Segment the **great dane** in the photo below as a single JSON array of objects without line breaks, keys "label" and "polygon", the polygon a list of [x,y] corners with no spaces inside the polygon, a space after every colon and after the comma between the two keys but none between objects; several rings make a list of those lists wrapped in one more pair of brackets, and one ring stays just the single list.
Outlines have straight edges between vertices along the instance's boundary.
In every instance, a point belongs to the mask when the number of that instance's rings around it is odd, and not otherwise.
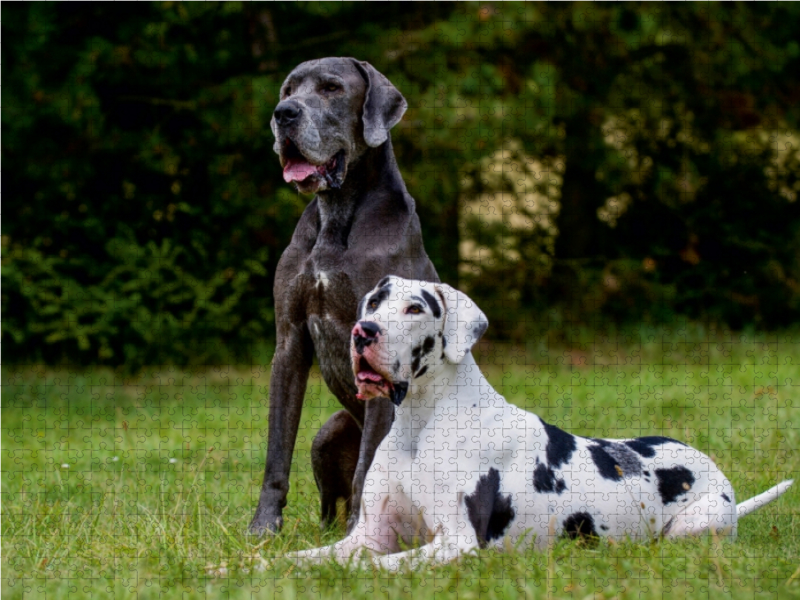
[{"label": "great dane", "polygon": [[710,530],[719,535],[736,535],[737,519],[782,495],[793,482],[786,481],[737,506],[732,485],[707,455],[676,440],[658,436],[615,440],[578,437],[510,404],[489,385],[476,364],[470,350],[489,325],[484,314],[466,295],[446,285],[386,277],[361,302],[351,341],[352,371],[362,402],[389,395],[398,405],[390,433],[381,443],[366,478],[361,515],[353,532],[336,544],[293,554],[297,560],[319,562],[334,559],[346,564],[356,554],[383,567],[396,568],[405,563],[444,562],[486,545],[502,546],[504,537],[513,543],[545,545],[556,536],[628,538],[642,540],[698,534]]},{"label": "great dane", "polygon": [[271,123],[285,181],[293,183],[301,193],[317,193],[305,210],[277,267],[274,288],[277,341],[269,392],[269,420],[266,467],[259,502],[249,530],[256,534],[280,529],[289,486],[289,473],[310,366],[316,353],[324,382],[346,409],[335,414],[321,429],[312,446],[312,465],[321,497],[323,525],[335,518],[337,498],[346,499],[350,526],[355,523],[363,480],[378,445],[388,431],[393,417],[393,406],[385,397],[367,405],[357,399],[349,362],[349,341],[359,298],[387,273],[392,272],[423,280],[438,281],[437,274],[424,249],[419,220],[395,161],[389,130],[399,122],[408,105],[400,92],[370,64],[350,58],[325,58],[300,64],[285,78]]}]

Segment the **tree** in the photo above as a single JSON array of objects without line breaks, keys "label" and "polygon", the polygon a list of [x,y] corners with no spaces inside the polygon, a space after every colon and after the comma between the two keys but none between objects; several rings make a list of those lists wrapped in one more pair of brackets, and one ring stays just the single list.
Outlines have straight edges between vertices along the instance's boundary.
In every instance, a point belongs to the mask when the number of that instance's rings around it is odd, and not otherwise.
[{"label": "tree", "polygon": [[392,134],[400,166],[420,213],[426,247],[444,280],[469,289],[489,312],[495,337],[524,337],[524,324],[554,308],[570,320],[668,318],[676,313],[733,324],[783,325],[797,320],[800,294],[798,172],[799,48],[793,34],[800,10],[795,4],[678,5],[483,3],[376,4],[366,15],[360,3],[166,3],[131,6],[112,4],[24,4],[3,6],[5,79],[2,114],[6,215],[3,225],[3,334],[7,356],[135,365],[162,361],[203,362],[252,357],[253,346],[272,336],[271,273],[307,200],[282,183],[268,124],[282,78],[299,62],[327,55],[350,55],[369,60],[404,92],[410,109]]}]

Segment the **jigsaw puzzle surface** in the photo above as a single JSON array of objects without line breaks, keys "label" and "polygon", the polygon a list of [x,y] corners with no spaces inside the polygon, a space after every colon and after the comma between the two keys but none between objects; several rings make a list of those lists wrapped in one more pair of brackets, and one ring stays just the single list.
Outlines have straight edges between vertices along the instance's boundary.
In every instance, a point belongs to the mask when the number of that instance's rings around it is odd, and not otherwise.
[{"label": "jigsaw puzzle surface", "polygon": [[[50,204],[19,210],[20,225],[4,228],[4,344],[22,357],[4,356],[2,403],[2,598],[122,597],[369,598],[769,598],[800,597],[800,396],[796,239],[799,151],[791,96],[799,89],[795,76],[742,79],[747,52],[766,64],[784,50],[796,62],[797,46],[778,23],[781,9],[673,10],[482,3],[398,14],[394,3],[371,16],[322,4],[200,7],[148,5],[145,22],[110,8],[4,10],[3,17],[35,40],[13,36],[11,70],[35,106],[29,123],[51,123],[55,138],[34,152],[15,91],[6,102],[10,141],[3,154],[30,153],[31,170],[11,177],[14,190]],[[70,48],[67,85],[41,63],[46,51]],[[744,170],[757,182],[738,191],[727,179]],[[183,75],[203,92],[187,101],[178,82]],[[75,25],[74,40],[57,36],[59,17]],[[686,34],[719,36],[718,44],[694,45]],[[703,77],[672,65],[704,61]],[[92,193],[118,206],[102,216]],[[206,53],[196,35],[219,32]],[[72,164],[59,146],[89,154]],[[36,82],[21,79],[22,65],[38,69]],[[767,20],[778,29],[763,49]],[[738,197],[763,199],[763,213]],[[118,37],[97,33],[105,18]],[[146,222],[134,214],[136,202],[146,206]],[[265,176],[252,165],[271,160]],[[161,97],[143,82],[166,86]],[[685,99],[703,93],[709,106]],[[205,60],[219,72],[195,70]]]}]

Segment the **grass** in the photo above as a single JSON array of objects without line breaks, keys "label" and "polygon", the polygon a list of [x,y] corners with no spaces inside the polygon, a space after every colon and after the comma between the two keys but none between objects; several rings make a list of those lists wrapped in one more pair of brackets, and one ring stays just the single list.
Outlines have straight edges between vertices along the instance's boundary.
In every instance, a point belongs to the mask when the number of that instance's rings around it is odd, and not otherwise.
[{"label": "grass", "polygon": [[[244,533],[256,503],[266,449],[268,368],[261,365],[183,370],[176,368],[151,369],[136,379],[123,380],[108,370],[64,371],[35,366],[3,369],[2,419],[2,598],[122,597],[307,598],[659,598],[800,598],[800,482],[777,502],[742,520],[737,542],[705,538],[647,544],[558,542],[546,552],[485,550],[458,563],[411,572],[353,571],[331,564],[313,568],[297,567],[280,557],[287,551],[330,543],[342,536],[343,528],[321,533],[318,528],[318,497],[310,470],[309,449],[315,431],[338,408],[315,370],[309,386],[292,471],[292,484],[283,535],[255,541]],[[688,442],[712,456],[732,482],[741,501],[786,478],[800,476],[800,335],[739,335],[698,331],[642,331],[603,338],[576,331],[569,344],[557,350],[534,342],[526,349],[481,344],[479,360],[492,383],[511,401],[577,434],[596,436],[668,435]]]}]

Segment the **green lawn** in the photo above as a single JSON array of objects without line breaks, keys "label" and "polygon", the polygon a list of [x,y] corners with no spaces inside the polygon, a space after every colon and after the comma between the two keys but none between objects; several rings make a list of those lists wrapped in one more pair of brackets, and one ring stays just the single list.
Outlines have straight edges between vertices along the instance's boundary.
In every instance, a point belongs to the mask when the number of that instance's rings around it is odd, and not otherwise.
[{"label": "green lawn", "polygon": [[310,472],[309,449],[315,431],[337,407],[316,371],[310,383],[294,463],[284,534],[264,540],[253,540],[244,533],[256,504],[266,447],[268,366],[211,367],[201,370],[151,369],[137,379],[123,380],[107,369],[73,371],[36,367],[3,369],[2,399],[2,598],[120,597],[347,598],[509,598],[513,597],[624,598],[725,598],[800,597],[800,336],[717,334],[710,343],[701,331],[652,332],[644,329],[637,335],[598,339],[576,333],[568,351],[531,342],[526,350],[482,344],[479,360],[492,383],[512,401],[573,432],[591,436],[665,435],[684,440],[712,456],[731,480],[741,501],[788,477],[799,481],[782,499],[741,521],[738,541],[724,542],[707,538],[649,544],[560,542],[546,552],[482,551],[457,563],[413,572],[351,571],[333,565],[300,569],[279,557],[286,551],[329,543],[342,536],[342,529],[319,533],[316,489]]}]

